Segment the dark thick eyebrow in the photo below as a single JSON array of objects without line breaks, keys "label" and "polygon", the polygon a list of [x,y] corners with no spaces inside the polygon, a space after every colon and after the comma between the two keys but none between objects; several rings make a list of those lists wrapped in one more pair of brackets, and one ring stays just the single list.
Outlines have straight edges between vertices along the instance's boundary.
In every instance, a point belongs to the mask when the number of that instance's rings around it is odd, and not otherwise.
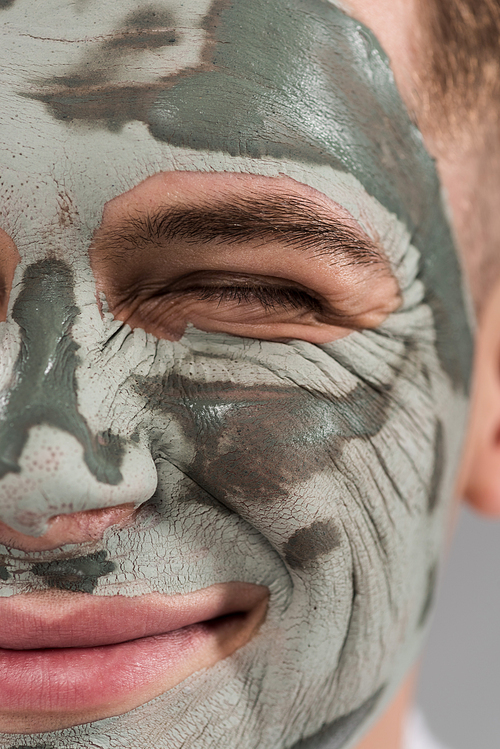
[{"label": "dark thick eyebrow", "polygon": [[161,207],[151,212],[128,217],[117,227],[101,229],[93,249],[101,246],[105,254],[117,255],[124,260],[129,249],[140,249],[152,245],[163,245],[170,242],[179,241],[189,244],[210,244],[237,245],[253,242],[277,242],[294,250],[309,252],[313,257],[330,256],[345,265],[361,265],[373,264],[382,265],[389,269],[388,262],[382,251],[361,230],[332,215],[328,211],[307,198],[282,194],[269,196],[232,196],[190,206]]}]

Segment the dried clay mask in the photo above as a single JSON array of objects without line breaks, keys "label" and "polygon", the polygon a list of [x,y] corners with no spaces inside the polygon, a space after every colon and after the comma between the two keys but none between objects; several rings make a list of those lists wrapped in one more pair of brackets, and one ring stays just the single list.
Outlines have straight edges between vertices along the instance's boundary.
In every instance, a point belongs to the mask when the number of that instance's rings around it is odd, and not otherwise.
[{"label": "dried clay mask", "polygon": [[[0,547],[0,603],[9,606],[26,594],[46,594],[54,605],[78,595],[89,609],[104,598],[113,606],[155,595],[191,594],[224,583],[249,584],[248,590],[269,590],[268,607],[244,645],[209,667],[192,670],[172,686],[72,723],[1,723],[0,747],[189,749],[346,749],[353,747],[390,700],[420,649],[431,602],[466,415],[471,347],[461,276],[433,165],[398,96],[388,62],[370,31],[323,0],[176,0],[140,4],[127,0],[13,0],[1,3],[0,212],[4,318],[0,348],[0,519],[18,532],[40,537],[52,516],[133,503],[138,509],[132,524],[110,528],[94,543],[36,552]],[[40,694],[40,669],[25,672],[26,693]],[[55,713],[65,713],[54,691]]]}]

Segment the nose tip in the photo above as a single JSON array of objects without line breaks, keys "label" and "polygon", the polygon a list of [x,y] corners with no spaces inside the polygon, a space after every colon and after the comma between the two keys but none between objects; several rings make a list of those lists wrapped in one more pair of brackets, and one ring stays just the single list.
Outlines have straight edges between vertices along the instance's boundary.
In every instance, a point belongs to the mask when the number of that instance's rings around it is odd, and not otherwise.
[{"label": "nose tip", "polygon": [[[93,510],[109,510],[127,505],[135,508],[147,501],[155,492],[157,481],[156,467],[149,450],[138,443],[128,442],[124,444],[120,468],[122,480],[115,484],[102,482],[91,472],[84,458],[84,449],[80,442],[70,434],[46,425],[31,428],[16,471],[6,473],[0,481],[0,521],[13,530],[28,536],[45,536],[50,519],[62,515],[73,516]],[[73,534],[77,527],[83,527],[80,520],[65,527],[61,520],[55,525],[60,528],[67,527]],[[94,519],[97,527],[104,517],[114,516],[99,515],[100,520]]]},{"label": "nose tip", "polygon": [[58,515],[49,519],[47,531],[41,536],[35,537],[21,533],[0,521],[0,544],[28,552],[53,550],[67,544],[83,544],[101,539],[105,531],[109,528],[115,526],[122,528],[133,523],[137,511],[134,505],[128,504],[105,509],[84,511],[70,515]]}]

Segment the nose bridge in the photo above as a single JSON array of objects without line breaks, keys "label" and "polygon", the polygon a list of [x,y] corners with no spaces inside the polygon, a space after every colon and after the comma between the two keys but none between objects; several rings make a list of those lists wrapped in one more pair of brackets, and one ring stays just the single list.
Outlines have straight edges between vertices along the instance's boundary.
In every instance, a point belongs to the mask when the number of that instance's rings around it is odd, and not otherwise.
[{"label": "nose bridge", "polygon": [[43,424],[57,428],[75,437],[82,446],[84,459],[89,470],[99,482],[116,485],[123,479],[120,469],[123,450],[120,438],[115,435],[92,435],[85,418],[78,410],[76,372],[79,362],[78,345],[70,335],[79,311],[75,301],[73,273],[63,261],[48,258],[32,264],[25,271],[21,288],[12,310],[12,319],[19,325],[21,342],[10,385],[0,396],[2,403],[2,419],[0,423],[0,479],[10,472],[20,472],[19,459],[28,438],[30,428]]}]

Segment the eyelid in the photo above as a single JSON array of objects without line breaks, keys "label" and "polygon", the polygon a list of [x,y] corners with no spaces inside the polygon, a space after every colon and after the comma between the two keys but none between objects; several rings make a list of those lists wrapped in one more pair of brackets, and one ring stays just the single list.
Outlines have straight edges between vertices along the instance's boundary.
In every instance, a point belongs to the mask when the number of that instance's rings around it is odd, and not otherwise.
[{"label": "eyelid", "polygon": [[312,289],[288,278],[256,274],[240,273],[223,270],[204,271],[190,273],[165,284],[136,284],[134,288],[130,288],[127,295],[136,299],[187,294],[200,294],[205,300],[220,295],[230,296],[237,290],[241,292],[242,296],[249,296],[253,293],[269,301],[287,298],[291,301],[299,301],[303,304],[307,304],[319,310],[327,303],[325,298]]},{"label": "eyelid", "polygon": [[345,335],[350,331],[376,327],[399,306],[400,298],[396,280],[385,264],[332,264],[329,258],[312,258],[305,253],[292,256],[283,245],[265,245],[257,247],[219,247],[197,251],[169,246],[168,252],[153,252],[134,256],[131,263],[125,261],[113,266],[101,265],[100,287],[106,294],[110,311],[118,318],[157,335],[177,340],[181,337],[188,322],[205,331],[224,331],[241,336],[271,340],[298,338],[321,343]]},{"label": "eyelid", "polygon": [[292,310],[298,310],[302,309],[312,312],[321,313],[323,308],[320,302],[311,294],[300,289],[284,286],[280,287],[274,286],[245,285],[245,286],[214,285],[194,287],[185,291],[192,294],[202,301],[216,300],[221,304],[225,301],[241,303],[260,303],[265,310],[274,310],[278,308]]}]

